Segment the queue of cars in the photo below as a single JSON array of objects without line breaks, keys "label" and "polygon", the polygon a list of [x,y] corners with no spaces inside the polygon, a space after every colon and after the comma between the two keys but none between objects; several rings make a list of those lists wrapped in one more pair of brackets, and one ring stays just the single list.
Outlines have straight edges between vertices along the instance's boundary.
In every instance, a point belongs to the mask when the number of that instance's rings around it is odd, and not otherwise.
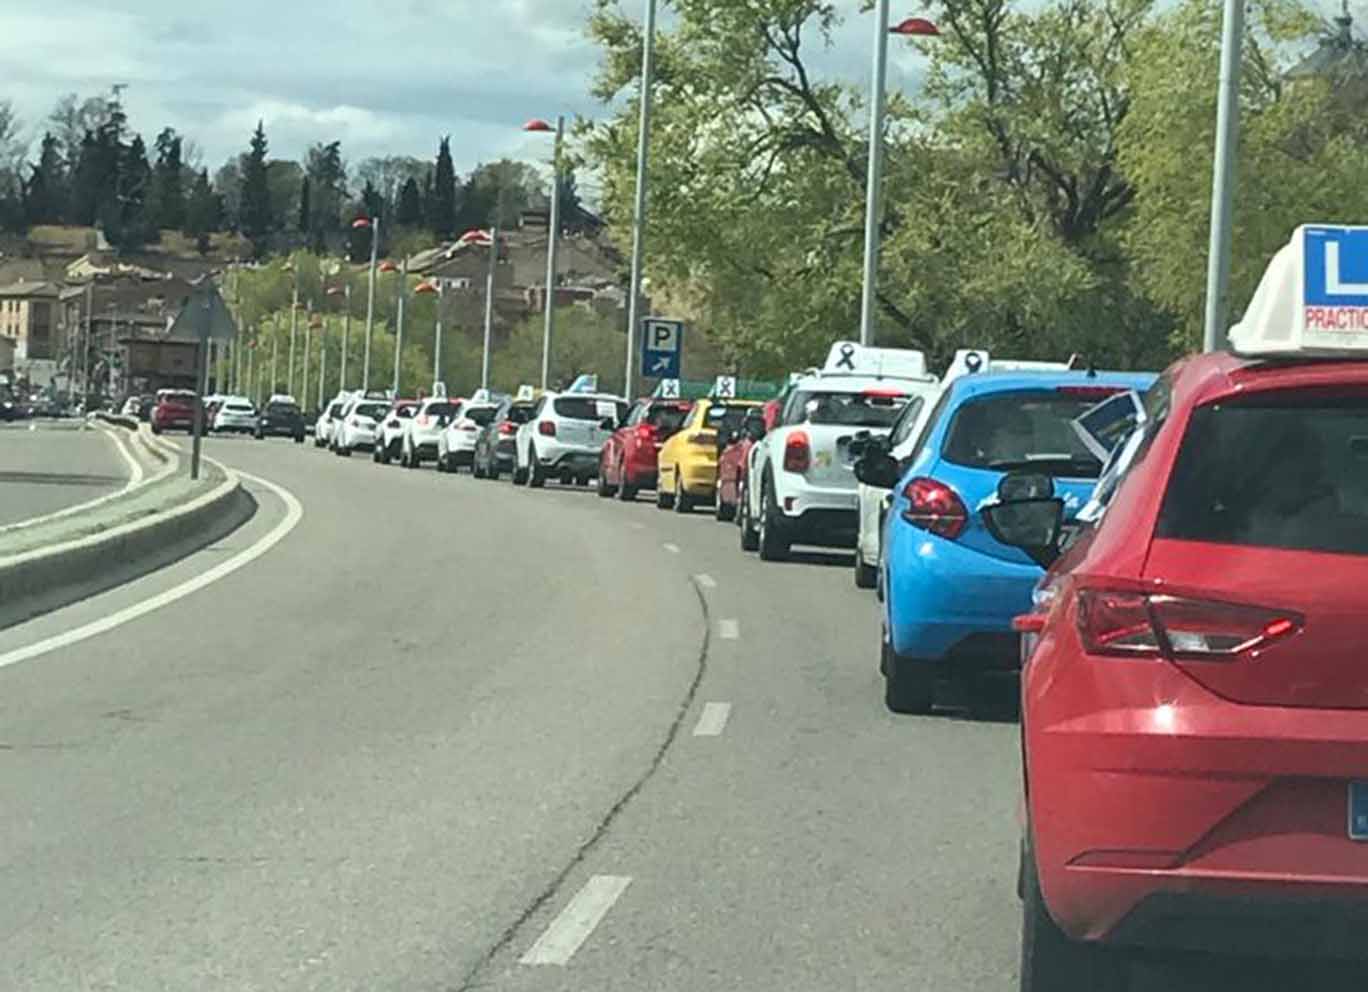
[{"label": "queue of cars", "polygon": [[1339,271],[1368,275],[1368,229],[1303,228],[1273,261],[1232,341],[1235,350],[1186,358],[1162,374],[1106,371],[1068,363],[1001,363],[980,352],[962,352],[944,377],[929,375],[920,354],[837,342],[823,367],[793,376],[778,400],[750,402],[714,395],[690,400],[662,394],[628,404],[585,383],[561,392],[393,403],[398,443],[410,464],[430,452],[487,480],[510,474],[515,484],[597,484],[599,497],[629,501],[654,488],[658,507],[684,513],[710,502],[718,520],[736,522],[741,548],[773,561],[806,544],[855,550],[855,584],[876,589],[882,630],[878,662],[889,710],[929,714],[951,680],[971,688],[994,676],[1020,675],[1024,814],[1017,885],[1023,907],[1021,986],[1025,992],[1121,992],[1135,952],[1238,951],[1363,959],[1362,925],[1368,921],[1368,671],[1363,662],[1368,563],[1368,329],[1368,282],[1345,282]]}]

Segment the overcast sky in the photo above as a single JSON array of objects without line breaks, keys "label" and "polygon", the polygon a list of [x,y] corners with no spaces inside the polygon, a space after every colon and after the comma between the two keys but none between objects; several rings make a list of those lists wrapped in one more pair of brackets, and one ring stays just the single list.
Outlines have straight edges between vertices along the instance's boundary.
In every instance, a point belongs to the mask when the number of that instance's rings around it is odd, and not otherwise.
[{"label": "overcast sky", "polygon": [[[458,171],[501,156],[530,159],[547,156],[546,140],[520,133],[520,125],[532,116],[604,114],[588,92],[598,54],[583,32],[590,0],[333,0],[327,5],[287,0],[94,0],[0,0],[0,99],[11,99],[35,140],[54,101],[66,91],[93,96],[120,82],[131,123],[149,142],[163,126],[171,125],[200,145],[211,172],[244,146],[258,118],[265,120],[273,157],[299,158],[312,141],[340,139],[349,161],[385,154],[434,155],[439,135],[450,133]],[[868,86],[871,15],[857,15],[858,0],[839,0],[851,15],[834,48],[819,58],[822,72]],[[896,52],[890,83],[907,84],[917,57]],[[625,7],[637,16],[643,0],[625,0]]]}]

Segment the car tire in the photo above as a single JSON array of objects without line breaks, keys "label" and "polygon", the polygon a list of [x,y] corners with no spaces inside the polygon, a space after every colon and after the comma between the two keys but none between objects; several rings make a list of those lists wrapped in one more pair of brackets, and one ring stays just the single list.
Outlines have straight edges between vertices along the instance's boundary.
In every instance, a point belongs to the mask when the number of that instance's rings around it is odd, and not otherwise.
[{"label": "car tire", "polygon": [[773,562],[786,560],[791,550],[791,543],[782,535],[777,517],[776,498],[771,480],[766,479],[762,486],[762,499],[757,544],[761,560]]},{"label": "car tire", "polygon": [[722,497],[722,490],[719,483],[715,498],[714,515],[716,521],[720,523],[729,523],[733,521],[737,512],[737,506],[724,501]]},{"label": "car tire", "polygon": [[545,488],[547,477],[538,459],[534,448],[529,448],[529,469],[527,479],[529,487],[535,489]]},{"label": "car tire", "polygon": [[881,643],[880,668],[885,680],[885,705],[891,712],[903,715],[929,715],[933,709],[935,694],[935,667],[929,663],[896,655],[886,632]]},{"label": "car tire", "polygon": [[439,449],[435,461],[435,468],[438,473],[445,473],[449,471],[449,468],[446,457]]},{"label": "car tire", "polygon": [[501,476],[501,471],[496,457],[490,460],[486,477],[492,481],[498,481]]},{"label": "car tire", "polygon": [[1020,992],[1052,992],[1076,989],[1091,992],[1124,992],[1127,985],[1128,962],[1121,952],[1101,944],[1073,940],[1060,929],[1051,916],[1042,895],[1034,859],[1027,844],[1023,857],[1021,876],[1023,920],[1021,941]]},{"label": "car tire", "polygon": [[738,494],[738,503],[737,520],[740,537],[740,546],[743,552],[754,552],[758,550],[759,544],[758,534],[751,519],[749,497],[744,487],[740,487]]},{"label": "car tire", "polygon": [[609,499],[616,493],[616,487],[612,487],[607,483],[602,464],[600,464],[599,472],[597,478],[596,492],[600,499]]},{"label": "car tire", "polygon": [[855,586],[860,589],[874,589],[877,584],[878,571],[876,567],[869,565],[864,561],[862,553],[857,546],[855,554],[854,575]]},{"label": "car tire", "polygon": [[656,487],[656,507],[661,510],[669,510],[673,508],[674,504],[674,496],[673,492],[667,492],[658,479]]},{"label": "car tire", "polygon": [[696,500],[685,491],[682,481],[682,475],[677,465],[674,472],[675,482],[673,500],[673,509],[677,514],[686,515],[692,513]]},{"label": "car tire", "polygon": [[163,433],[163,429],[159,426],[154,423],[151,428],[152,433],[155,435],[160,435]]},{"label": "car tire", "polygon": [[293,442],[298,445],[302,445],[305,439],[304,435],[301,434],[293,436]]}]

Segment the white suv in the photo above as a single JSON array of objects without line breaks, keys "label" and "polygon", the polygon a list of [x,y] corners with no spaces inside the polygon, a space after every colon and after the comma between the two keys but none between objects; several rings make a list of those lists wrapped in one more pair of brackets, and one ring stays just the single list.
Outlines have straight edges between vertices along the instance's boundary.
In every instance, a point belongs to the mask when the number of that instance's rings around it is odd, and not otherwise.
[{"label": "white suv", "polygon": [[870,348],[850,342],[836,342],[823,368],[798,378],[788,393],[778,426],[749,451],[746,494],[741,511],[742,548],[759,551],[764,560],[783,560],[794,543],[849,549],[857,543],[860,511],[858,485],[853,468],[860,441],[886,435],[901,410],[917,396],[924,402],[939,393],[939,380],[926,372],[924,355],[918,351]]},{"label": "white suv", "polygon": [[473,466],[476,443],[483,428],[491,422],[499,409],[498,404],[469,401],[463,404],[459,412],[439,434],[436,467],[439,472],[457,472],[463,466]]},{"label": "white suv", "polygon": [[315,424],[315,434],[314,441],[315,447],[322,448],[330,445],[333,438],[335,420],[341,417],[344,408],[349,401],[348,397],[337,397],[320,412]]},{"label": "white suv", "polygon": [[418,468],[426,460],[436,459],[439,436],[449,421],[459,413],[463,401],[446,397],[433,397],[423,401],[413,417],[404,421],[400,457],[401,464],[409,468]]},{"label": "white suv", "polygon": [[389,411],[390,403],[382,399],[357,399],[348,402],[333,425],[332,451],[339,455],[350,456],[355,450],[371,450],[376,445],[380,422]]},{"label": "white suv", "polygon": [[538,401],[529,420],[518,428],[516,439],[516,458],[513,476],[514,484],[527,484],[540,489],[549,477],[556,477],[567,484],[573,481],[584,487],[597,475],[601,450],[626,415],[628,406],[624,398],[602,393],[545,393]]}]

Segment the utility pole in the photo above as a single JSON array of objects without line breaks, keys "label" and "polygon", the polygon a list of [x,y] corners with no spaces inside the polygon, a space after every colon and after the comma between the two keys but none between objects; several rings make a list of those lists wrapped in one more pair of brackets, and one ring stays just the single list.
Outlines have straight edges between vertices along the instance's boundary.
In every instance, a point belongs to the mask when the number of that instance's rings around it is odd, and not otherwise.
[{"label": "utility pole", "polygon": [[363,391],[369,390],[370,361],[376,286],[376,271],[381,230],[381,223],[379,215],[370,219],[371,240],[372,242],[368,281],[368,292],[367,311],[363,357],[363,366],[362,387]]},{"label": "utility pole", "polygon": [[340,391],[345,391],[347,387],[347,368],[349,345],[349,338],[351,319],[351,298],[352,292],[350,279],[344,285],[344,292],[345,310],[340,367],[341,376]]},{"label": "utility pole", "polygon": [[317,409],[321,411],[325,400],[326,379],[327,329],[326,315],[321,329],[319,342],[320,354],[320,367],[318,389]]},{"label": "utility pole", "polygon": [[862,286],[860,329],[860,344],[868,346],[874,342],[874,319],[880,246],[881,203],[884,148],[883,132],[886,107],[887,54],[890,14],[890,0],[877,0],[877,11],[868,159],[864,248],[864,266]]},{"label": "utility pole", "polygon": [[641,318],[640,307],[643,271],[644,239],[646,220],[650,124],[653,94],[654,57],[656,26],[656,0],[646,0],[646,7],[640,93],[640,111],[630,284],[629,288],[625,386],[624,395],[629,402],[632,398],[634,381],[633,372],[635,334]]},{"label": "utility pole", "polygon": [[[487,389],[489,384],[492,329],[496,275],[496,267],[499,251],[501,208],[497,213],[491,230],[492,238],[487,268],[483,338],[483,348],[481,374],[481,387]],[[502,205],[502,187],[499,198],[500,208]]]},{"label": "utility pole", "polygon": [[1205,310],[1203,352],[1217,351],[1226,333],[1226,300],[1229,282],[1233,201],[1239,133],[1239,91],[1244,20],[1244,0],[1225,0],[1224,7],[1210,221],[1210,235]]},{"label": "utility pole", "polygon": [[278,386],[278,376],[279,324],[278,318],[273,321],[272,348],[270,370],[270,380],[268,396],[275,393]]},{"label": "utility pole", "polygon": [[437,395],[437,384],[441,383],[443,336],[444,284],[439,281],[437,285],[437,294],[433,373],[433,395]]},{"label": "utility pole", "polygon": [[304,335],[303,358],[303,374],[300,398],[300,405],[307,401],[309,390],[309,369],[311,334],[313,311],[313,301],[309,300],[307,304],[307,316]]},{"label": "utility pole", "polygon": [[560,198],[562,145],[564,133],[564,116],[558,116],[554,150],[553,181],[549,218],[543,350],[541,377],[541,386],[544,390],[548,386],[551,339],[554,323],[556,269],[560,221]]},{"label": "utility pole", "polygon": [[289,362],[287,381],[287,391],[290,395],[294,396],[294,381],[297,319],[299,303],[297,271],[292,296],[292,306],[290,324],[289,352],[288,356]]},{"label": "utility pole", "polygon": [[396,335],[395,341],[394,364],[392,382],[392,390],[395,398],[400,398],[404,327],[408,272],[407,265],[407,252],[402,260],[397,298]]}]

